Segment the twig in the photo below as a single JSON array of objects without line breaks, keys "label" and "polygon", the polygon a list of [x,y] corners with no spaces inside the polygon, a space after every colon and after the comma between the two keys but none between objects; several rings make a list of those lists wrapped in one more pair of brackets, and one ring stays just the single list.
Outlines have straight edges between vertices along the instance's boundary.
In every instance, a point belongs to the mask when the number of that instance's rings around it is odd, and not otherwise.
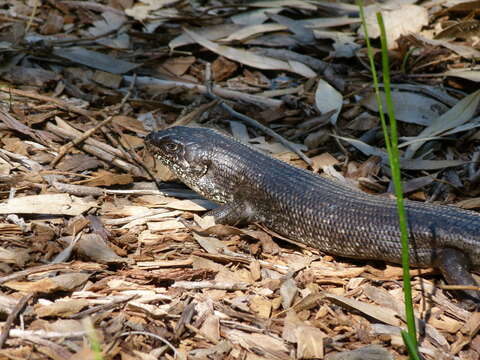
[{"label": "twig", "polygon": [[[223,88],[219,86],[214,86],[212,92],[220,97],[230,99],[238,100],[253,104],[263,108],[275,108],[281,106],[282,102],[281,100],[271,99],[261,96],[244,93]],[[193,89],[202,94],[207,94],[207,88],[203,85],[187,82],[166,80],[156,79],[157,78],[142,76],[144,77],[137,77],[136,81],[138,86],[148,88],[148,87],[166,91],[170,89],[180,88]],[[124,80],[128,82],[134,81],[132,76],[123,76]]]},{"label": "twig", "polygon": [[2,277],[0,277],[0,284],[2,284],[12,280],[20,279],[32,274],[51,271],[64,270],[72,271],[73,270],[77,270],[98,271],[105,268],[105,266],[94,263],[88,263],[71,262],[67,263],[53,264],[34,266]]},{"label": "twig", "polygon": [[129,22],[126,22],[121,24],[116,28],[95,36],[87,37],[79,39],[74,39],[58,40],[51,42],[56,46],[60,45],[73,44],[77,44],[94,41],[102,38],[107,37],[116,33],[124,26]]},{"label": "twig", "polygon": [[[304,154],[299,150],[293,146],[290,142],[275,132],[271,129],[255,121],[255,120],[240,113],[231,108],[230,106],[221,101],[220,106],[231,115],[237,118],[262,131],[268,135],[274,138],[287,148],[298,155],[298,156],[310,166],[314,163]],[[216,96],[212,94],[211,97],[216,99]]]},{"label": "twig", "polygon": [[131,300],[138,298],[140,296],[135,294],[126,298],[113,300],[112,302],[105,304],[95,306],[90,308],[86,310],[72,315],[67,318],[72,319],[79,319],[95,313],[103,310],[106,311],[115,308],[120,305],[122,305],[126,303]]},{"label": "twig", "polygon": [[[126,147],[121,142],[116,139],[110,134],[106,132],[102,129],[102,132],[107,139],[109,139],[112,144],[117,144],[115,145],[124,151],[117,150],[121,153],[123,158],[134,163],[147,174],[156,182],[156,181],[150,170],[144,163],[133,149],[133,147],[129,144],[127,139],[124,139]],[[116,109],[114,111],[119,114],[121,110],[126,102],[131,96],[134,88],[136,84],[137,75],[135,73],[127,91],[120,104],[116,105]],[[108,127],[114,131],[120,139],[123,134],[119,134],[115,127]]]},{"label": "twig", "polygon": [[[50,122],[46,124],[46,129],[58,136],[70,139],[74,139],[81,136],[82,133],[63,120],[58,118],[57,120],[57,126]],[[119,158],[127,159],[124,153],[118,149],[105,143],[100,141],[93,138],[89,138],[85,140],[85,144],[91,145],[101,149]]]},{"label": "twig", "polygon": [[[118,114],[123,106],[130,97],[135,84],[136,74],[132,81],[127,92],[120,103],[114,107],[117,108],[113,110],[111,115],[84,133],[72,139],[69,143],[62,146],[58,154],[55,159],[51,162],[51,166],[55,167],[62,158],[74,147],[80,144],[85,141],[93,135],[96,131],[105,126],[113,120],[114,115]],[[114,151],[112,153],[119,155],[119,156],[128,160],[131,160],[131,158],[124,155],[124,153],[120,151],[113,147]],[[131,170],[134,175],[141,175],[142,171],[140,169],[139,171],[131,166],[126,166]]]},{"label": "twig", "polygon": [[480,286],[472,285],[452,285],[444,284],[446,285],[442,285],[438,286],[442,289],[447,290],[469,290],[480,291]]},{"label": "twig", "polygon": [[15,320],[19,314],[23,309],[29,300],[33,297],[34,293],[29,293],[21,298],[15,306],[11,313],[9,315],[6,321],[3,325],[2,330],[2,332],[0,336],[0,349],[2,348],[9,335],[11,328],[12,327]]},{"label": "twig", "polygon": [[159,340],[171,348],[174,353],[174,354],[176,358],[178,354],[176,349],[175,348],[169,341],[162,337],[156,334],[150,333],[152,332],[140,331],[132,331],[128,332],[125,332],[119,335],[119,337],[134,335],[143,335],[155,338],[155,339]]},{"label": "twig", "polygon": [[22,338],[27,339],[31,336],[37,336],[35,337],[50,339],[61,338],[65,339],[80,338],[84,337],[86,335],[86,331],[59,332],[40,330],[30,330],[12,329],[10,332],[10,336],[16,338]]},{"label": "twig", "polygon": [[92,118],[92,114],[90,111],[71,105],[64,101],[57,98],[22,90],[10,88],[4,88],[0,87],[0,91],[16,95],[30,98],[42,101],[49,103],[52,103],[65,110],[68,111],[79,114],[86,117],[91,120],[96,121]]},{"label": "twig", "polygon": [[[82,144],[82,150],[93,155],[118,167],[136,176],[145,176],[142,169],[119,158],[118,154],[113,154],[98,147],[94,145]],[[59,127],[51,123],[47,123],[47,129],[55,134],[63,137],[72,138],[75,136],[68,130]],[[86,142],[93,141],[97,141],[92,139],[87,139]],[[105,146],[109,145],[104,144]]]},{"label": "twig", "polygon": [[240,290],[244,290],[248,289],[249,284],[241,282],[228,282],[206,281],[177,281],[170,287],[174,288],[193,289],[208,289],[229,290],[233,291]]},{"label": "twig", "polygon": [[210,102],[209,103],[200,105],[190,112],[180,117],[170,126],[174,127],[173,126],[185,125],[189,123],[198,119],[202,115],[209,110],[215,106],[218,105],[219,101],[218,99]]},{"label": "twig", "polygon": [[[32,26],[33,20],[37,11],[39,4],[39,0],[35,0],[31,15],[30,16],[26,27],[24,33],[24,35],[26,35]],[[0,343],[0,347],[1,349],[1,345]]]},{"label": "twig", "polygon": [[[186,189],[185,191],[167,190],[162,191],[153,189],[141,189],[119,190],[106,189],[98,187],[68,184],[55,181],[52,184],[58,191],[81,197],[90,196],[98,197],[107,194],[137,195],[155,195],[169,197],[173,197],[185,199],[204,199],[204,198],[190,190]],[[33,186],[37,186],[42,189],[42,185],[38,184]]]},{"label": "twig", "polygon": [[[32,332],[28,332],[24,331],[23,334],[19,334],[19,338],[26,340],[38,345],[44,346],[49,349],[49,351],[53,358],[60,360],[67,360],[72,358],[73,354],[65,348],[53,342],[32,334]],[[63,333],[61,337],[66,337]],[[17,329],[13,329],[12,334],[15,330]]]},{"label": "twig", "polygon": [[67,144],[61,147],[59,153],[56,157],[51,163],[53,169],[58,163],[72,148],[81,143],[91,136],[100,128],[106,125],[113,120],[113,116],[110,116],[95,126],[84,133],[84,134],[77,138],[73,139]]}]

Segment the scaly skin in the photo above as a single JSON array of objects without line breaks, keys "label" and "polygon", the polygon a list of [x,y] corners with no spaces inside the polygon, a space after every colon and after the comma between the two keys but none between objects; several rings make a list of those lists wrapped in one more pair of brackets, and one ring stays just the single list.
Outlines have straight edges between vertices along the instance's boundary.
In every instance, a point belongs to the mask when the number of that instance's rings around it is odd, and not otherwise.
[{"label": "scaly skin", "polygon": [[[396,203],[393,199],[367,194],[262,154],[250,147],[210,129],[182,127],[174,127],[163,131],[153,132],[146,137],[146,144],[150,151],[167,166],[188,186],[208,199],[225,205],[211,212],[219,223],[263,222],[266,226],[280,234],[328,253],[352,258],[381,260],[397,263],[401,263],[401,246]],[[437,266],[449,282],[472,285],[476,283],[467,269],[480,270],[480,214],[454,207],[407,201],[405,202],[410,232],[410,257],[412,266]],[[478,297],[474,292],[469,292],[470,297]]]}]

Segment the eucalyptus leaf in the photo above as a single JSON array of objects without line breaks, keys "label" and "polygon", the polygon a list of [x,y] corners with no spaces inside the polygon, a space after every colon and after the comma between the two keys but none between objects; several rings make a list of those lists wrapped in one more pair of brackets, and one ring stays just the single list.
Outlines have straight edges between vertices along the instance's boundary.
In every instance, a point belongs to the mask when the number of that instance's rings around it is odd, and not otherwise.
[{"label": "eucalyptus leaf", "polygon": [[411,144],[407,149],[405,154],[405,158],[412,158],[420,147],[431,137],[441,135],[448,131],[457,127],[471,120],[477,108],[480,101],[480,90],[477,91],[467,96],[460,101],[451,109],[439,117],[429,126],[422,131],[416,138],[425,141],[419,141]]},{"label": "eucalyptus leaf", "polygon": [[[416,93],[410,92],[392,91],[392,98],[396,119],[404,122],[427,126],[431,125],[433,121],[449,109],[445,105],[438,101],[429,97]],[[361,104],[372,111],[378,112],[378,106],[376,100],[375,93],[372,92],[362,99]],[[386,113],[386,108],[385,93],[381,91],[384,112]]]},{"label": "eucalyptus leaf", "polygon": [[[469,161],[457,160],[432,160],[414,159],[410,159],[400,158],[400,166],[402,170],[435,170],[459,166],[466,164]],[[354,139],[337,136],[336,137],[349,143],[363,153],[368,156],[377,156],[381,158],[383,163],[388,165],[388,156],[386,152],[380,149],[367,144],[361,141]]]},{"label": "eucalyptus leaf", "polygon": [[333,87],[329,83],[322,79],[320,79],[318,83],[317,89],[315,95],[315,104],[317,108],[322,114],[334,110],[335,112],[329,121],[334,125],[335,125],[343,104],[343,98],[341,94]]}]

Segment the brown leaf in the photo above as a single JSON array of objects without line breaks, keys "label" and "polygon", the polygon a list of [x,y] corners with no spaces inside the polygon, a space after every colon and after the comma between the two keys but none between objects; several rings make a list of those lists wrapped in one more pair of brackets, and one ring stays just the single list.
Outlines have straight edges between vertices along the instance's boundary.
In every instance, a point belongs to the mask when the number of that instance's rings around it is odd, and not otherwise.
[{"label": "brown leaf", "polygon": [[8,202],[0,204],[0,214],[44,214],[57,215],[59,214],[76,216],[81,214],[98,204],[94,201],[85,201],[82,199],[66,194],[44,194],[42,195],[36,195],[19,197],[8,200]]},{"label": "brown leaf", "polygon": [[161,66],[167,70],[168,72],[177,76],[181,76],[187,72],[189,68],[196,60],[197,59],[193,56],[187,56],[183,57],[178,57],[168,58]]},{"label": "brown leaf", "polygon": [[60,275],[50,278],[46,278],[36,281],[29,282],[13,281],[7,282],[3,284],[3,285],[16,290],[24,292],[29,292],[52,293],[58,291],[71,291],[83,284],[87,281],[90,276],[89,274],[79,273],[69,273]]},{"label": "brown leaf", "polygon": [[103,187],[101,186],[124,185],[131,184],[133,181],[133,177],[129,174],[117,174],[107,171],[101,170],[91,174],[92,178],[81,182],[81,185]]},{"label": "brown leaf", "polygon": [[212,64],[212,69],[213,77],[216,82],[219,82],[229,78],[238,68],[238,66],[236,63],[229,60],[222,56],[219,56]]},{"label": "brown leaf", "polygon": [[89,304],[88,300],[80,299],[69,299],[65,300],[58,300],[54,303],[50,305],[43,305],[37,304],[34,309],[34,313],[41,318],[54,316],[65,317],[75,314],[81,310]]}]

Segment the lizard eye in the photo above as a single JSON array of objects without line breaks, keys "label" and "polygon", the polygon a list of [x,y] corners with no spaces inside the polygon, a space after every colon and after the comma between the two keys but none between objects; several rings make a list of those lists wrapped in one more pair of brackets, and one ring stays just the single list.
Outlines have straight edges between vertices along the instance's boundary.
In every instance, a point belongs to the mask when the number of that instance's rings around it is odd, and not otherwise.
[{"label": "lizard eye", "polygon": [[176,152],[179,148],[179,144],[173,142],[169,142],[164,144],[166,150],[170,152]]}]

